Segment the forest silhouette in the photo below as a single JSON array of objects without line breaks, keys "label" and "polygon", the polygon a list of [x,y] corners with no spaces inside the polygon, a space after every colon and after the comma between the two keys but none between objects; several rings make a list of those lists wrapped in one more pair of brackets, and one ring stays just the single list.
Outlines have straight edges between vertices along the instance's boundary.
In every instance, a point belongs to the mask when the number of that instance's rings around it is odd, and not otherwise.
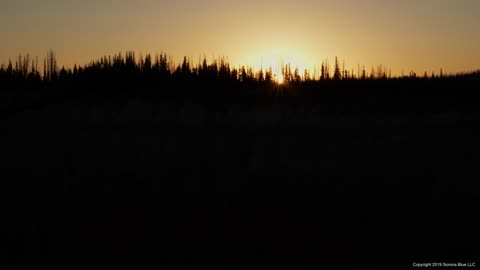
[{"label": "forest silhouette", "polygon": [[[453,74],[444,74],[441,68],[438,74],[424,72],[423,76],[418,76],[416,72],[412,71],[407,75],[396,76],[392,77],[391,70],[382,65],[378,65],[376,69],[372,67],[370,72],[366,71],[365,66],[358,65],[358,71],[345,69],[345,63],[341,64],[336,56],[332,71],[328,59],[321,62],[319,72],[306,69],[302,71],[288,63],[280,66],[276,75],[273,71],[271,66],[257,70],[243,66],[236,68],[231,66],[226,57],[221,57],[208,64],[205,56],[196,66],[192,64],[190,58],[184,57],[180,64],[176,64],[164,53],[154,55],[138,56],[132,51],[127,51],[124,56],[120,53],[102,57],[83,66],[76,65],[72,68],[58,67],[55,51],[50,50],[41,65],[37,56],[34,60],[29,54],[24,56],[19,55],[15,62],[8,60],[8,65],[2,64],[0,68],[0,78],[5,85],[14,82],[50,82],[74,80],[80,81],[96,80],[122,83],[128,81],[147,84],[152,83],[167,83],[173,80],[186,82],[190,81],[215,83],[214,81],[251,83],[260,84],[269,84],[275,82],[275,76],[281,75],[286,83],[297,84],[304,82],[320,81],[359,80],[380,80],[393,79],[397,80],[416,79],[447,79],[471,77],[478,76],[480,71],[476,71]],[[44,66],[42,71],[39,67]]]},{"label": "forest silhouette", "polygon": [[133,51],[101,58],[83,66],[59,67],[54,51],[49,51],[43,63],[27,55],[0,67],[0,100],[2,137],[0,156],[3,175],[0,188],[7,207],[4,212],[7,262],[18,266],[47,264],[76,265],[81,262],[91,266],[98,261],[111,265],[128,263],[170,267],[212,266],[246,269],[254,265],[290,265],[294,268],[390,268],[393,261],[401,269],[411,268],[412,263],[436,259],[452,262],[471,260],[480,250],[468,244],[480,226],[474,217],[478,200],[478,156],[480,145],[476,128],[480,120],[480,105],[476,97],[480,80],[480,71],[459,74],[431,73],[418,76],[415,72],[399,77],[393,76],[384,65],[368,72],[362,67],[355,72],[345,70],[336,57],[332,69],[328,60],[321,63],[318,72],[301,71],[286,64],[278,69],[284,80],[280,85],[271,67],[256,71],[250,67],[232,67],[224,57],[208,62],[206,57],[194,65],[187,56],[177,65],[165,54],[138,56]]},{"label": "forest silhouette", "polygon": [[[22,108],[17,102],[22,103],[20,95],[29,100],[26,96],[44,97],[46,101],[56,95],[52,92],[59,92],[63,97],[71,95],[94,94],[99,96],[120,95],[159,97],[192,97],[217,99],[221,97],[239,98],[247,96],[259,98],[272,97],[291,97],[323,96],[328,93],[336,95],[357,95],[367,97],[373,94],[414,95],[428,95],[430,90],[435,89],[436,96],[450,85],[465,85],[478,80],[480,76],[480,71],[452,74],[445,74],[441,69],[438,74],[426,72],[420,77],[413,70],[407,75],[393,76],[386,66],[380,65],[367,72],[365,66],[359,67],[357,71],[345,69],[345,63],[341,64],[336,56],[332,69],[328,60],[323,60],[318,71],[300,70],[288,63],[278,67],[278,74],[274,73],[271,66],[256,71],[251,67],[241,66],[237,68],[231,66],[225,57],[221,57],[208,63],[205,56],[197,65],[191,64],[191,59],[184,57],[182,63],[176,64],[164,53],[153,55],[138,56],[132,51],[102,57],[83,66],[74,65],[74,68],[58,67],[55,51],[50,50],[41,64],[37,56],[34,60],[29,54],[24,56],[20,55],[16,60],[0,67],[0,84],[4,90],[3,94],[9,93],[2,103],[2,109]],[[276,77],[282,76],[283,80],[279,85]]]}]

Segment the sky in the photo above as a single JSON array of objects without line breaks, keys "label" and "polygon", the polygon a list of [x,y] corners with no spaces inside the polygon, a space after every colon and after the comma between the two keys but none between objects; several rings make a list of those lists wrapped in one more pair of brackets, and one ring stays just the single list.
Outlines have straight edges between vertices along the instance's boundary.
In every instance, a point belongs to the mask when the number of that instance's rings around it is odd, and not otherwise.
[{"label": "sky", "polygon": [[358,65],[363,66],[368,70],[382,64],[398,75],[413,70],[420,74],[426,71],[460,72],[480,69],[480,0],[470,0],[288,0],[62,0],[0,0],[0,64],[7,63],[9,58],[16,59],[19,54],[29,54],[42,60],[49,49],[55,50],[59,64],[70,67],[74,64],[85,64],[100,57],[130,50],[143,54],[165,52],[177,62],[185,56],[191,57],[195,64],[202,55],[210,60],[222,56],[228,57],[229,62],[234,65],[266,66],[288,63],[301,69],[312,69],[328,58],[332,66],[336,55],[348,69],[357,70]]}]

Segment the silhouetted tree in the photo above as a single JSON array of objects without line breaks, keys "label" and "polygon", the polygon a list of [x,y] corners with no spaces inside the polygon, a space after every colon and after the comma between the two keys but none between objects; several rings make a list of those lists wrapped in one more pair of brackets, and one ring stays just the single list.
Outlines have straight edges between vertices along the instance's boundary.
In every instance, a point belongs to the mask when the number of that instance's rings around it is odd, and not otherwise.
[{"label": "silhouetted tree", "polygon": [[238,81],[238,70],[234,68],[231,70],[231,79],[236,81],[237,79]]},{"label": "silhouetted tree", "polygon": [[257,79],[259,82],[264,82],[265,80],[264,76],[263,71],[261,68],[258,72]]},{"label": "silhouetted tree", "polygon": [[247,78],[249,81],[253,81],[255,79],[255,75],[252,67],[248,67],[247,72]]},{"label": "silhouetted tree", "polygon": [[151,56],[152,55],[148,54],[145,56],[145,60],[143,62],[143,72],[144,72],[148,74],[150,74],[152,70],[152,61]]},{"label": "silhouetted tree", "polygon": [[61,70],[60,69],[59,78],[61,80],[65,80],[69,78],[68,73],[64,66],[63,66]]},{"label": "silhouetted tree", "polygon": [[132,72],[136,70],[136,60],[135,53],[132,51],[128,51],[126,52],[125,63],[125,67],[127,71]]},{"label": "silhouetted tree", "polygon": [[301,78],[298,67],[296,67],[294,71],[293,79],[295,83],[300,83],[302,79]]},{"label": "silhouetted tree", "polygon": [[326,80],[330,80],[331,76],[330,75],[330,66],[329,61],[327,58],[325,61],[325,78]]},{"label": "silhouetted tree", "polygon": [[35,60],[32,60],[30,71],[27,75],[27,79],[30,81],[36,81],[40,80],[40,76],[38,72],[38,58],[37,56]]},{"label": "silhouetted tree", "polygon": [[305,68],[304,73],[304,81],[311,81],[312,79],[310,76],[310,74],[307,68],[306,70]]},{"label": "silhouetted tree", "polygon": [[228,80],[230,77],[231,72],[230,71],[230,67],[227,60],[226,59],[222,57],[219,61],[220,61],[219,73],[218,75],[220,79],[224,80]]},{"label": "silhouetted tree", "polygon": [[339,66],[338,59],[339,58],[335,57],[335,64],[334,71],[334,75],[333,79],[335,80],[339,80],[341,79],[341,75]]},{"label": "silhouetted tree", "polygon": [[329,80],[330,78],[330,68],[328,59],[324,59],[326,60],[322,61],[321,76],[320,80]]},{"label": "silhouetted tree", "polygon": [[55,54],[53,51],[54,50],[51,50],[47,52],[47,56],[45,61],[44,62],[44,80],[51,81],[56,79],[58,74],[57,73],[58,68],[57,65]]},{"label": "silhouetted tree", "polygon": [[182,64],[181,71],[181,73],[185,75],[189,75],[190,73],[190,65],[188,59],[187,61],[187,57],[184,57]]},{"label": "silhouetted tree", "polygon": [[382,64],[381,64],[377,66],[376,78],[379,79],[385,79],[386,77],[386,73],[384,68]]},{"label": "silhouetted tree", "polygon": [[417,74],[413,71],[411,71],[409,77],[413,79],[417,78]]},{"label": "silhouetted tree", "polygon": [[167,56],[164,52],[163,56],[161,53],[158,60],[159,71],[160,75],[167,76],[171,75],[170,74],[170,66],[167,59]]},{"label": "silhouetted tree", "polygon": [[241,80],[242,82],[246,82],[247,80],[247,74],[246,70],[244,66],[242,66],[241,69]]},{"label": "silhouetted tree", "polygon": [[9,58],[9,61],[6,72],[9,77],[13,77],[13,67],[12,62]]},{"label": "silhouetted tree", "polygon": [[325,63],[322,61],[321,67],[320,80],[322,80],[322,81],[326,79],[325,74]]},{"label": "silhouetted tree", "polygon": [[273,74],[272,67],[268,67],[270,68],[266,71],[265,78],[266,83],[271,83],[273,79]]}]

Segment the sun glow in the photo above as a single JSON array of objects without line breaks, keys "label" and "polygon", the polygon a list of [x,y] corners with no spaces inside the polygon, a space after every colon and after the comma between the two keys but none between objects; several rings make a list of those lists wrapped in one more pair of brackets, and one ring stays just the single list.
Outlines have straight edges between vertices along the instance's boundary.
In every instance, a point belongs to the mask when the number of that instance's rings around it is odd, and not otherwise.
[{"label": "sun glow", "polygon": [[276,77],[276,82],[279,84],[283,84],[284,82],[284,78],[282,74],[278,74]]},{"label": "sun glow", "polygon": [[[298,48],[302,46],[295,47],[294,45],[285,44],[285,42],[279,41],[278,42],[274,41],[266,41],[258,48],[257,44],[251,46],[250,50],[245,50],[238,63],[242,65],[244,64],[253,68],[255,72],[262,70],[265,75],[269,70],[275,82],[279,84],[285,83],[287,79],[285,76],[285,68],[289,68],[292,74],[297,67],[301,77],[306,69],[313,74],[314,64],[311,58],[307,57],[309,50],[303,50]],[[282,44],[281,48],[278,44]],[[261,40],[258,42],[262,43]]]}]

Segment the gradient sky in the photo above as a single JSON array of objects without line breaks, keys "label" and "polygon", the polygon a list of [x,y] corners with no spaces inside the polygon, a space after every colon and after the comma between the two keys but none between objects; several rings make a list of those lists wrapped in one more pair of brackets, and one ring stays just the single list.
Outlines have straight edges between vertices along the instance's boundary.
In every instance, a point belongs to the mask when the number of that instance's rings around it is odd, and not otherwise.
[{"label": "gradient sky", "polygon": [[228,56],[230,62],[236,66],[242,64],[255,66],[273,64],[278,61],[291,62],[301,68],[312,68],[327,57],[332,64],[335,54],[346,61],[346,67],[357,69],[358,64],[365,65],[367,71],[380,64],[387,65],[395,75],[414,70],[419,73],[443,70],[449,72],[467,71],[480,68],[480,1],[472,0],[294,0],[135,0],[0,0],[0,63],[7,63],[9,58],[15,59],[17,55],[29,53],[42,59],[50,47],[55,51],[60,65],[84,64],[105,55],[132,50],[143,54],[164,51],[178,61],[185,55],[191,57],[196,61],[201,54],[209,57]]}]

